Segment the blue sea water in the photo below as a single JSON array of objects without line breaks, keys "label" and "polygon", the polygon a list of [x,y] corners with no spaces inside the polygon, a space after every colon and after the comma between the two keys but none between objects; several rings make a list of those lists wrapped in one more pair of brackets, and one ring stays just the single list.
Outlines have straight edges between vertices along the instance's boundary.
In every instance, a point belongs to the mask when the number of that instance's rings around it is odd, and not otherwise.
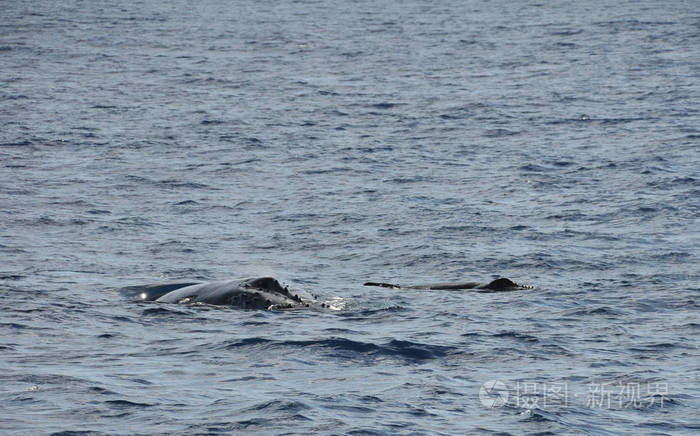
[{"label": "blue sea water", "polygon": [[[698,434],[700,430],[700,262],[700,16],[697,1],[437,1],[107,1],[49,1],[0,3],[0,434]],[[329,309],[259,311],[127,301],[115,288],[180,279],[211,280],[272,275],[302,294],[329,304]],[[535,287],[531,290],[494,294],[362,287],[367,280],[412,284],[443,281],[488,281],[501,275]]]}]

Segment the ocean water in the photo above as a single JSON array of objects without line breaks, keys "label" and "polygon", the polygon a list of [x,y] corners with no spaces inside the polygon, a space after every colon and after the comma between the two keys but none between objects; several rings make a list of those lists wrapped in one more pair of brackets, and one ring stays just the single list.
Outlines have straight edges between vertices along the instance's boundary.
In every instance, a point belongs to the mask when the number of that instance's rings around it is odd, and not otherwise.
[{"label": "ocean water", "polygon": [[[700,262],[700,16],[696,1],[293,1],[63,1],[0,3],[0,434],[23,434],[698,434],[700,430]],[[331,307],[273,312],[136,302],[123,299],[116,288],[181,279],[202,281],[272,275],[307,298],[314,296]],[[534,289],[494,294],[362,287],[367,280],[412,284],[441,281],[486,281],[503,276]]]}]

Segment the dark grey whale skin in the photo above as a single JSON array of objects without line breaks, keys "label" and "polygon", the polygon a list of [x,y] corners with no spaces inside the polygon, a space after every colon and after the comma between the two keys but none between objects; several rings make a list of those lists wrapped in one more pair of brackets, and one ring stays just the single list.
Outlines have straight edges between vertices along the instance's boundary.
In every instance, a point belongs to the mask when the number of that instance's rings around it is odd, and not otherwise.
[{"label": "dark grey whale skin", "polygon": [[239,280],[231,280],[202,283],[179,287],[154,299],[158,302],[173,303],[201,303],[215,305],[233,306],[245,309],[275,309],[290,308],[309,305],[296,296],[291,294],[286,287],[282,287],[276,279],[268,277]]},{"label": "dark grey whale skin", "polygon": [[128,299],[134,299],[148,301],[154,301],[164,295],[173,291],[174,290],[188,286],[199,284],[201,282],[195,282],[190,281],[186,282],[170,282],[155,284],[130,286],[121,288],[118,290],[121,296]]},{"label": "dark grey whale skin", "polygon": [[451,283],[443,283],[405,286],[394,284],[379,282],[367,282],[363,284],[366,286],[375,286],[399,289],[413,289],[436,290],[463,290],[468,289],[480,292],[501,292],[525,289],[530,289],[530,287],[518,284],[506,278],[500,278],[485,284],[481,284],[477,282]]},{"label": "dark grey whale skin", "polygon": [[[187,281],[124,287],[119,290],[121,295],[128,298],[141,300],[183,304],[194,303],[239,307],[245,309],[286,309],[298,307],[309,307],[313,302],[303,300],[296,295],[292,294],[275,279],[271,277],[263,277],[238,280],[230,280],[200,283]],[[456,283],[445,283],[405,286],[379,282],[366,282],[364,286],[375,286],[399,289],[456,290],[470,289],[480,292],[495,292],[510,291],[530,288],[515,283],[508,279],[500,278],[484,285],[476,282]]]}]

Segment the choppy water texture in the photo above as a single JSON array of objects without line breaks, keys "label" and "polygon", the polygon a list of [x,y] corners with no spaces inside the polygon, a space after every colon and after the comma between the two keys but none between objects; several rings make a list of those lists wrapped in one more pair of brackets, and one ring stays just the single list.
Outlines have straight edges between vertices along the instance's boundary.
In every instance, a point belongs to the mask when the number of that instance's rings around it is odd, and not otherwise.
[{"label": "choppy water texture", "polygon": [[[451,434],[697,434],[700,430],[699,288],[700,206],[700,18],[696,1],[513,2],[509,1],[245,1],[126,1],[0,1],[0,410],[0,433],[13,434],[65,432],[130,433]],[[212,280],[271,274],[305,295],[316,295],[333,308],[274,312],[124,301],[113,288],[178,279]],[[499,275],[535,286],[533,290],[501,294],[368,288],[360,285],[367,279],[408,284],[455,280],[487,281]]]}]

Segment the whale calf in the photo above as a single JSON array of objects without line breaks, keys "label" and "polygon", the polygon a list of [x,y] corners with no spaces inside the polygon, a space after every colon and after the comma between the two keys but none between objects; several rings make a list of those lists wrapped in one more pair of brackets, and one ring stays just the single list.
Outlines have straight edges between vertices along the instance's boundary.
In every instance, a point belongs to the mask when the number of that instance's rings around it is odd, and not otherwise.
[{"label": "whale calf", "polygon": [[460,290],[471,289],[480,292],[497,292],[510,291],[524,289],[528,289],[531,287],[518,284],[506,278],[499,278],[486,284],[482,284],[477,282],[451,283],[443,283],[416,285],[403,286],[395,284],[379,282],[366,282],[363,286],[375,286],[399,289],[413,289],[436,290]]},{"label": "whale calf", "polygon": [[[172,282],[126,287],[119,289],[120,294],[127,298],[145,301],[153,301],[165,303],[188,304],[204,304],[239,307],[245,309],[257,309],[272,310],[308,307],[315,302],[301,299],[298,295],[292,294],[287,287],[283,287],[277,280],[271,277],[261,277],[238,280],[227,280],[201,283],[192,281]],[[475,282],[453,283],[444,283],[403,286],[389,283],[377,282],[365,282],[364,286],[376,286],[397,289],[458,290],[470,289],[480,292],[495,292],[510,291],[529,288],[505,278],[500,278],[486,284],[482,284]],[[325,303],[320,306],[325,308]]]}]

